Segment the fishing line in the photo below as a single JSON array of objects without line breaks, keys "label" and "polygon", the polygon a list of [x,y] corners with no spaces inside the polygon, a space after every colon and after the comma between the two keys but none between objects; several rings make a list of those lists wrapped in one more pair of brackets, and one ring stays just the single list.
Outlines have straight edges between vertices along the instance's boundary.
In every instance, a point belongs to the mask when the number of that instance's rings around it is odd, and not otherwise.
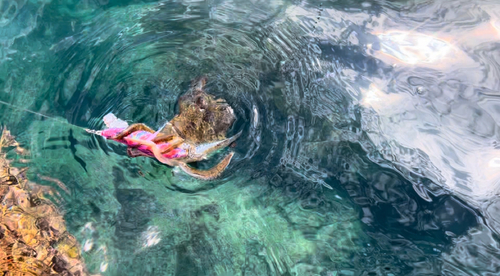
[{"label": "fishing line", "polygon": [[70,122],[65,121],[37,112],[24,108],[20,107],[4,101],[0,100],[0,103],[10,107],[14,109],[18,109],[19,110],[24,111],[37,115],[50,119],[54,120],[58,122],[82,129],[86,131],[87,131],[87,129],[83,127],[69,123]]}]

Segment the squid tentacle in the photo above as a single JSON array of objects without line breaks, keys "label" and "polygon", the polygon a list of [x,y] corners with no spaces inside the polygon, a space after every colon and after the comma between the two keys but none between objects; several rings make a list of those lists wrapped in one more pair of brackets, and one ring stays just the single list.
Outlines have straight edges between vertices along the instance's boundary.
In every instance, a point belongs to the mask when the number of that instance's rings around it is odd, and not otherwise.
[{"label": "squid tentacle", "polygon": [[210,169],[206,170],[199,170],[191,167],[185,163],[180,163],[179,166],[184,172],[193,177],[204,180],[212,180],[220,176],[224,171],[229,164],[235,152],[231,152],[220,162],[215,166]]},{"label": "squid tentacle", "polygon": [[163,156],[163,155],[161,151],[157,144],[152,141],[139,139],[132,139],[132,141],[137,143],[140,145],[147,146],[148,148],[153,154],[156,159],[162,163],[170,166],[174,166],[176,165],[174,161]]},{"label": "squid tentacle", "polygon": [[111,137],[111,139],[116,140],[122,140],[129,135],[136,131],[146,131],[152,133],[156,132],[144,124],[140,123],[136,123],[138,124],[133,124],[131,125],[121,132],[113,137]]}]

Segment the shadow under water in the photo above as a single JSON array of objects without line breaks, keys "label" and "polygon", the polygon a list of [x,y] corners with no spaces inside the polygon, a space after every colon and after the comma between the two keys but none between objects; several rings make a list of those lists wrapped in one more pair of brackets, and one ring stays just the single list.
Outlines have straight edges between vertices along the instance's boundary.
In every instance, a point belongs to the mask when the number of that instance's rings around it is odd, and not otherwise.
[{"label": "shadow under water", "polygon": [[[69,187],[61,205],[69,232],[82,244],[82,255],[91,274],[111,275],[496,275],[500,269],[498,237],[499,214],[498,131],[498,78],[499,4],[491,1],[290,1],[234,0],[208,1],[87,1],[59,0],[35,2],[0,0],[0,100],[15,107],[0,104],[0,118],[30,150],[30,178],[38,182],[47,182],[38,175],[57,177]],[[102,117],[110,112],[129,122],[141,122],[155,129],[178,113],[178,100],[197,76],[207,76],[206,92],[224,100],[234,109],[236,120],[227,137],[243,131],[234,148],[235,155],[222,177],[213,181],[201,181],[147,158],[128,158],[125,147],[86,133],[82,128],[103,129]],[[228,149],[196,165],[200,170],[214,166]],[[38,112],[47,118],[18,108]]]}]

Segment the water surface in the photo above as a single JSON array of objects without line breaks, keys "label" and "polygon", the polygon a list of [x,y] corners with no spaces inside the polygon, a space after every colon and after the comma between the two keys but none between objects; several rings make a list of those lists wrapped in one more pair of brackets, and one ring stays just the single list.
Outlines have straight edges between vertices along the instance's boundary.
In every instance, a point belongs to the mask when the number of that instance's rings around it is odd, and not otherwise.
[{"label": "water surface", "polygon": [[[58,177],[70,191],[60,190],[68,228],[80,242],[90,273],[108,275],[494,275],[500,272],[498,244],[500,155],[499,141],[500,5],[493,1],[271,1],[256,0],[182,1],[50,1],[0,0],[0,100],[19,108],[0,104],[1,119],[31,152],[31,180],[50,185],[41,176]],[[156,129],[175,115],[177,98],[188,89],[190,81],[200,76],[208,77],[207,92],[227,100],[233,107],[238,118],[230,134],[244,131],[233,150],[237,153],[223,177],[213,182],[199,181],[147,158],[127,158],[125,147],[85,133],[82,128],[103,129],[102,117],[109,112],[131,122],[142,122]],[[210,168],[221,154],[197,166]],[[50,117],[44,117],[20,109],[28,109]]]}]

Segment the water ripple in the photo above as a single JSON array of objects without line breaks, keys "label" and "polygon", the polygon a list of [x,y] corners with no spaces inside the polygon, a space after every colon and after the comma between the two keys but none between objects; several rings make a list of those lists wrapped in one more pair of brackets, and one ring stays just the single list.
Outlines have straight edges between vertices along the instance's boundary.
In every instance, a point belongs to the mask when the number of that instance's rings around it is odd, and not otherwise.
[{"label": "water ripple", "polygon": [[[35,56],[22,60],[28,55],[20,41],[8,46],[23,53],[12,55],[16,60],[1,75],[2,100],[62,118],[79,127],[60,126],[53,120],[31,121],[18,112],[3,112],[1,119],[28,130],[20,136],[30,143],[35,164],[48,175],[60,175],[75,193],[67,214],[68,224],[80,229],[82,221],[95,221],[93,236],[80,236],[92,269],[108,273],[137,274],[146,258],[160,259],[147,268],[162,269],[170,276],[184,272],[238,275],[245,273],[257,275],[289,273],[392,275],[473,274],[477,265],[483,275],[496,272],[497,203],[489,200],[498,192],[498,110],[498,17],[496,3],[424,1],[386,3],[382,1],[214,1],[163,1],[122,5],[101,3],[77,13],[68,2],[60,10],[53,7],[39,32],[26,39],[38,48]],[[244,131],[233,149],[235,156],[224,177],[212,182],[199,181],[145,158],[129,159],[123,147],[86,134],[77,127],[103,128],[102,117],[110,111],[128,122],[141,122],[156,128],[177,114],[177,100],[197,76],[207,76],[206,92],[227,100],[238,118],[230,132]],[[57,12],[69,18],[66,25],[51,28],[48,23]],[[211,159],[196,166],[210,166]]]}]

